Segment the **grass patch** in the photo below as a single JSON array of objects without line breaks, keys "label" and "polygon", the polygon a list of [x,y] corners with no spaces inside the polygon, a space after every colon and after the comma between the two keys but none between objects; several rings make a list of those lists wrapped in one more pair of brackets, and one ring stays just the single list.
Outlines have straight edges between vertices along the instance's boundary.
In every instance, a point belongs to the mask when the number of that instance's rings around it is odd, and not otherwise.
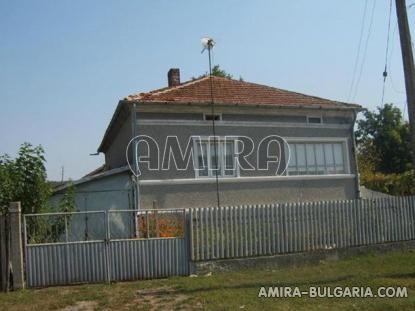
[{"label": "grass patch", "polygon": [[[18,291],[7,294],[0,294],[0,310],[54,310],[58,309],[69,310],[234,310],[415,310],[415,253],[409,252],[396,252],[380,255],[371,254],[337,262],[323,262],[319,264],[292,268],[274,268],[276,267],[249,269],[233,272],[214,273],[212,276],[184,277],[156,280],[117,283],[110,285],[100,284],[58,287]],[[298,286],[303,290],[308,290],[309,286],[370,286],[374,290],[381,286],[406,286],[408,290],[408,298],[293,298],[258,298],[258,293],[261,286]]]}]

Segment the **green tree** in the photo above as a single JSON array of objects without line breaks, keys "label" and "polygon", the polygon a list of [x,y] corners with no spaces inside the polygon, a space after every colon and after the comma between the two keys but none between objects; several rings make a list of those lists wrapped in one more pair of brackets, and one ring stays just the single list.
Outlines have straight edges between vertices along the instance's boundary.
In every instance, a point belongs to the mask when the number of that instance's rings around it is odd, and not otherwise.
[{"label": "green tree", "polygon": [[[214,65],[214,66],[212,69],[212,76],[222,77],[224,78],[233,79],[233,75],[220,68],[220,65]],[[208,75],[207,71],[206,73],[201,75],[197,77],[192,77],[192,80],[199,79],[208,76]],[[241,76],[238,80],[243,81],[243,79]]]},{"label": "green tree", "polygon": [[221,69],[219,65],[215,65],[212,69],[212,75],[215,76],[227,78],[232,80],[233,76],[225,71],[226,70]]},{"label": "green tree", "polygon": [[4,209],[8,206],[9,202],[16,201],[21,201],[22,213],[38,213],[47,209],[47,201],[51,194],[51,188],[46,179],[46,175],[44,151],[41,146],[34,147],[29,143],[23,143],[20,147],[17,157],[14,159],[10,158],[7,154],[0,156],[0,208]]},{"label": "green tree", "polygon": [[[48,201],[52,193],[52,188],[47,180],[45,165],[44,149],[40,146],[35,147],[28,143],[23,143],[20,147],[17,157],[13,159],[7,154],[0,156],[0,211],[7,212],[7,207],[10,202],[17,201],[21,201],[22,213],[39,213],[53,211]],[[51,242],[61,239],[65,229],[64,217],[60,216],[39,216],[27,218],[27,230],[29,241],[34,242]],[[71,184],[60,202],[58,207],[52,208],[56,212],[70,212],[75,210],[75,195],[74,188]],[[72,220],[68,215],[67,221],[68,223]]]},{"label": "green tree", "polygon": [[410,139],[409,124],[403,120],[402,114],[399,108],[393,106],[393,104],[385,104],[384,107],[378,107],[376,112],[367,110],[363,112],[364,118],[357,122],[358,127],[356,134],[356,139],[359,155],[363,166],[370,165],[372,170],[385,174],[402,173],[411,169],[411,162]]}]

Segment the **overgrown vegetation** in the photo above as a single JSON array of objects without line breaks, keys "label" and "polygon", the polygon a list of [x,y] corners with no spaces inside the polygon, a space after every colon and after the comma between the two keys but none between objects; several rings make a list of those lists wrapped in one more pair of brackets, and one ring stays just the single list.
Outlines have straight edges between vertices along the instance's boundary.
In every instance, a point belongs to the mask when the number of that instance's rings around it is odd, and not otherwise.
[{"label": "overgrown vegetation", "polygon": [[7,154],[0,156],[0,206],[4,208],[8,206],[9,202],[16,201],[21,201],[22,213],[39,213],[47,210],[47,201],[52,192],[51,187],[47,181],[47,177],[45,165],[44,149],[40,146],[35,147],[28,143],[23,143],[20,148],[17,156],[14,160]]},{"label": "overgrown vegetation", "polygon": [[[34,214],[39,213],[52,212],[69,212],[75,210],[74,189],[71,185],[58,206],[54,207],[49,204],[49,200],[52,193],[52,188],[50,184],[47,180],[47,175],[45,166],[46,160],[44,154],[44,149],[40,146],[34,146],[29,143],[23,143],[20,147],[16,158],[12,158],[6,154],[0,156],[0,212],[7,212],[7,208],[10,202],[19,201],[21,202],[22,213],[26,214],[30,213]],[[53,239],[57,239],[62,235],[64,228],[64,220],[60,217],[50,218],[40,217],[28,218],[28,235],[32,241],[40,241]]]},{"label": "overgrown vegetation", "polygon": [[358,160],[361,183],[365,186],[370,189],[387,193],[393,195],[404,195],[415,194],[415,176],[411,161],[410,137],[409,124],[404,120],[400,109],[391,104],[386,104],[382,107],[378,107],[376,111],[365,110],[363,113],[363,118],[357,122],[356,140],[358,149]]}]

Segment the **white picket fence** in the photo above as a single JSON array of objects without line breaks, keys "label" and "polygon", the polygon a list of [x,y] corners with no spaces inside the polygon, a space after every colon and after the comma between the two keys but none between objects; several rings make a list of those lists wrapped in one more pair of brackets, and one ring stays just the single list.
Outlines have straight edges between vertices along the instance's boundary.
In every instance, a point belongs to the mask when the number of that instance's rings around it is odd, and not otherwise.
[{"label": "white picket fence", "polygon": [[230,258],[247,257],[330,249],[399,241],[411,240],[415,238],[415,196],[410,197],[396,197],[367,200],[355,200],[278,204],[199,208],[190,209],[191,241],[191,259],[195,261]]}]

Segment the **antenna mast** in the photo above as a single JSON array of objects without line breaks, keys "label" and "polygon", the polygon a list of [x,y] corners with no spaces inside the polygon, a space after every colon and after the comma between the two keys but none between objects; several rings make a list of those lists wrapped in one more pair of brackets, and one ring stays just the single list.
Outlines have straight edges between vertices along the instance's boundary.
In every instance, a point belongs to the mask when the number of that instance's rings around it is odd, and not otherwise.
[{"label": "antenna mast", "polygon": [[212,70],[211,55],[211,51],[216,42],[211,38],[202,38],[202,43],[203,47],[202,54],[206,49],[208,50],[209,70],[210,91],[211,103],[212,125],[213,140],[214,154],[215,164],[214,171],[216,182],[216,190],[217,206],[219,209],[220,205],[219,181],[218,171],[219,173],[218,158],[218,152],[217,150],[218,146],[216,134],[215,121],[215,109],[214,100],[213,87]]}]

